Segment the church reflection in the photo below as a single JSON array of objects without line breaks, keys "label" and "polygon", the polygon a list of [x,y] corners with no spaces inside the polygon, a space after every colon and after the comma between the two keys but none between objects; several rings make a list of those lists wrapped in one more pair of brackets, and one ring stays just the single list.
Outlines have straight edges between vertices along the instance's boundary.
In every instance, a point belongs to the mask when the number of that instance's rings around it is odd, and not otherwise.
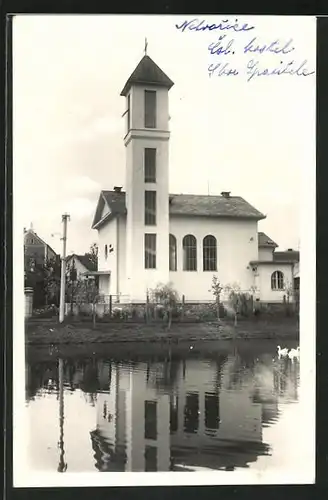
[{"label": "church reflection", "polygon": [[281,395],[296,399],[299,379],[299,366],[281,362],[263,361],[250,362],[235,355],[202,360],[192,358],[157,360],[121,362],[92,358],[81,361],[60,360],[56,363],[28,366],[27,398],[31,398],[45,391],[53,391],[58,394],[59,412],[59,461],[57,470],[62,472],[67,469],[64,448],[64,392],[78,390],[95,409],[95,427],[90,433],[95,466],[98,471],[164,471],[193,470],[199,467],[217,470],[233,470],[238,467],[247,467],[261,455],[270,453],[269,447],[262,440],[262,428],[273,424],[279,417],[278,400]]},{"label": "church reflection", "polygon": [[111,382],[108,393],[98,394],[96,429],[91,434],[97,469],[101,471],[119,470],[124,471],[166,471],[202,467],[232,470],[236,467],[244,467],[262,454],[268,453],[268,448],[262,441],[262,425],[277,418],[278,410],[277,400],[273,397],[265,399],[260,390],[254,391],[243,388],[219,391],[229,374],[229,360],[220,364],[208,361],[186,360],[171,362],[176,364],[173,370],[161,363],[147,364],[140,363],[135,368],[113,363]]}]

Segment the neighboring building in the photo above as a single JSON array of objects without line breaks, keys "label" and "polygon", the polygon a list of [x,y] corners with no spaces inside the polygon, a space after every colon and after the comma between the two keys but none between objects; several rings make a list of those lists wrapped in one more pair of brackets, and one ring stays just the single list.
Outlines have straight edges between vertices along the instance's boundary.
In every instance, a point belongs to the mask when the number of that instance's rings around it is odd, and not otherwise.
[{"label": "neighboring building", "polygon": [[43,264],[49,261],[57,258],[57,255],[53,249],[43,240],[40,237],[33,229],[32,224],[29,230],[24,229],[24,245],[25,267],[33,268],[37,264]]},{"label": "neighboring building", "polygon": [[291,249],[285,252],[275,251],[278,245],[264,233],[259,233],[258,237],[259,241],[259,259],[250,262],[255,278],[255,286],[257,290],[258,298],[262,301],[273,303],[276,302],[282,302],[288,293],[291,293],[290,300],[295,300],[295,290],[299,290],[299,252]]},{"label": "neighboring building", "polygon": [[[97,264],[87,255],[81,255],[73,254],[68,256],[66,260],[67,272],[69,273],[71,281],[74,281],[82,279],[86,279],[89,272],[93,272],[97,270]],[[92,279],[93,275],[90,276]]]},{"label": "neighboring building", "polygon": [[185,295],[187,300],[202,301],[213,300],[211,284],[213,274],[217,274],[223,285],[238,283],[242,291],[257,290],[258,298],[264,301],[282,301],[284,282],[291,279],[293,264],[289,261],[273,262],[273,251],[277,245],[258,231],[258,221],[265,219],[264,215],[239,196],[231,196],[229,192],[222,192],[220,196],[176,194],[169,194],[169,115],[168,94],[173,83],[146,54],[126,83],[121,93],[126,99],[126,133],[124,140],[126,151],[126,193],[118,186],[112,191],[103,190],[100,195],[92,227],[98,231],[99,242],[98,269],[100,294],[121,296],[126,302],[145,302],[148,289],[155,288],[157,284],[171,282],[180,296]]}]

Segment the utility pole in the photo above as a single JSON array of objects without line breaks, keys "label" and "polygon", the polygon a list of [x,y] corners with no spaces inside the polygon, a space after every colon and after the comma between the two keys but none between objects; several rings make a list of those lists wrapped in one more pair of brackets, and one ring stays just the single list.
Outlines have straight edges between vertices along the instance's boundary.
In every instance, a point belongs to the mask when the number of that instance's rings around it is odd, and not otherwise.
[{"label": "utility pole", "polygon": [[59,319],[60,324],[64,321],[65,311],[65,296],[66,274],[66,254],[67,232],[67,222],[70,218],[69,214],[66,213],[62,215],[63,229],[63,238],[62,236],[63,246],[61,260],[61,272],[60,295],[60,300]]}]

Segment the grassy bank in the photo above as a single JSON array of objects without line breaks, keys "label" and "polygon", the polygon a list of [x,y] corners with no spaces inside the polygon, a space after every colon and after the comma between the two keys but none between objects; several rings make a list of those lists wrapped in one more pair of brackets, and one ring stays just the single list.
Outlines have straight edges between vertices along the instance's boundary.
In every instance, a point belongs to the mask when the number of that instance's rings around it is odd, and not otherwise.
[{"label": "grassy bank", "polygon": [[287,318],[278,320],[240,321],[236,327],[231,323],[226,321],[209,323],[174,323],[169,331],[161,324],[105,323],[99,323],[94,330],[91,323],[83,322],[76,322],[68,324],[59,324],[54,320],[35,320],[26,322],[26,343],[31,345],[100,343],[123,342],[168,342],[177,343],[185,341],[190,342],[212,340],[260,339],[291,340],[298,339],[299,331],[298,321],[294,318]]}]

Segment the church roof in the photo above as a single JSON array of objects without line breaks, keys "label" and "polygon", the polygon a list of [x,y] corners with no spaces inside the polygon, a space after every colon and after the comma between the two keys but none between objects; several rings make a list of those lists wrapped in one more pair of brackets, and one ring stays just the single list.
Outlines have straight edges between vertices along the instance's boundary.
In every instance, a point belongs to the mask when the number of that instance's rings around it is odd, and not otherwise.
[{"label": "church roof", "polygon": [[[169,216],[198,216],[215,217],[232,218],[262,220],[265,216],[242,198],[235,196],[231,196],[227,197],[223,196],[183,194],[171,194],[168,199],[169,203]],[[95,227],[100,221],[105,222],[109,217],[126,214],[125,192],[103,191],[101,193],[92,227]],[[106,202],[110,210],[106,216],[101,218],[104,201]]]},{"label": "church roof", "polygon": [[170,79],[149,56],[145,55],[141,60],[127,81],[120,95],[122,96],[126,96],[131,86],[137,84],[143,84],[145,85],[150,84],[165,87],[169,90],[174,84]]},{"label": "church roof", "polygon": [[258,246],[261,247],[270,247],[274,248],[278,246],[274,241],[263,232],[258,232]]},{"label": "church roof", "polygon": [[286,261],[286,260],[295,262],[299,262],[299,259],[300,255],[299,251],[293,250],[292,249],[285,251],[281,251],[275,252],[273,253],[273,257],[274,261]]}]

